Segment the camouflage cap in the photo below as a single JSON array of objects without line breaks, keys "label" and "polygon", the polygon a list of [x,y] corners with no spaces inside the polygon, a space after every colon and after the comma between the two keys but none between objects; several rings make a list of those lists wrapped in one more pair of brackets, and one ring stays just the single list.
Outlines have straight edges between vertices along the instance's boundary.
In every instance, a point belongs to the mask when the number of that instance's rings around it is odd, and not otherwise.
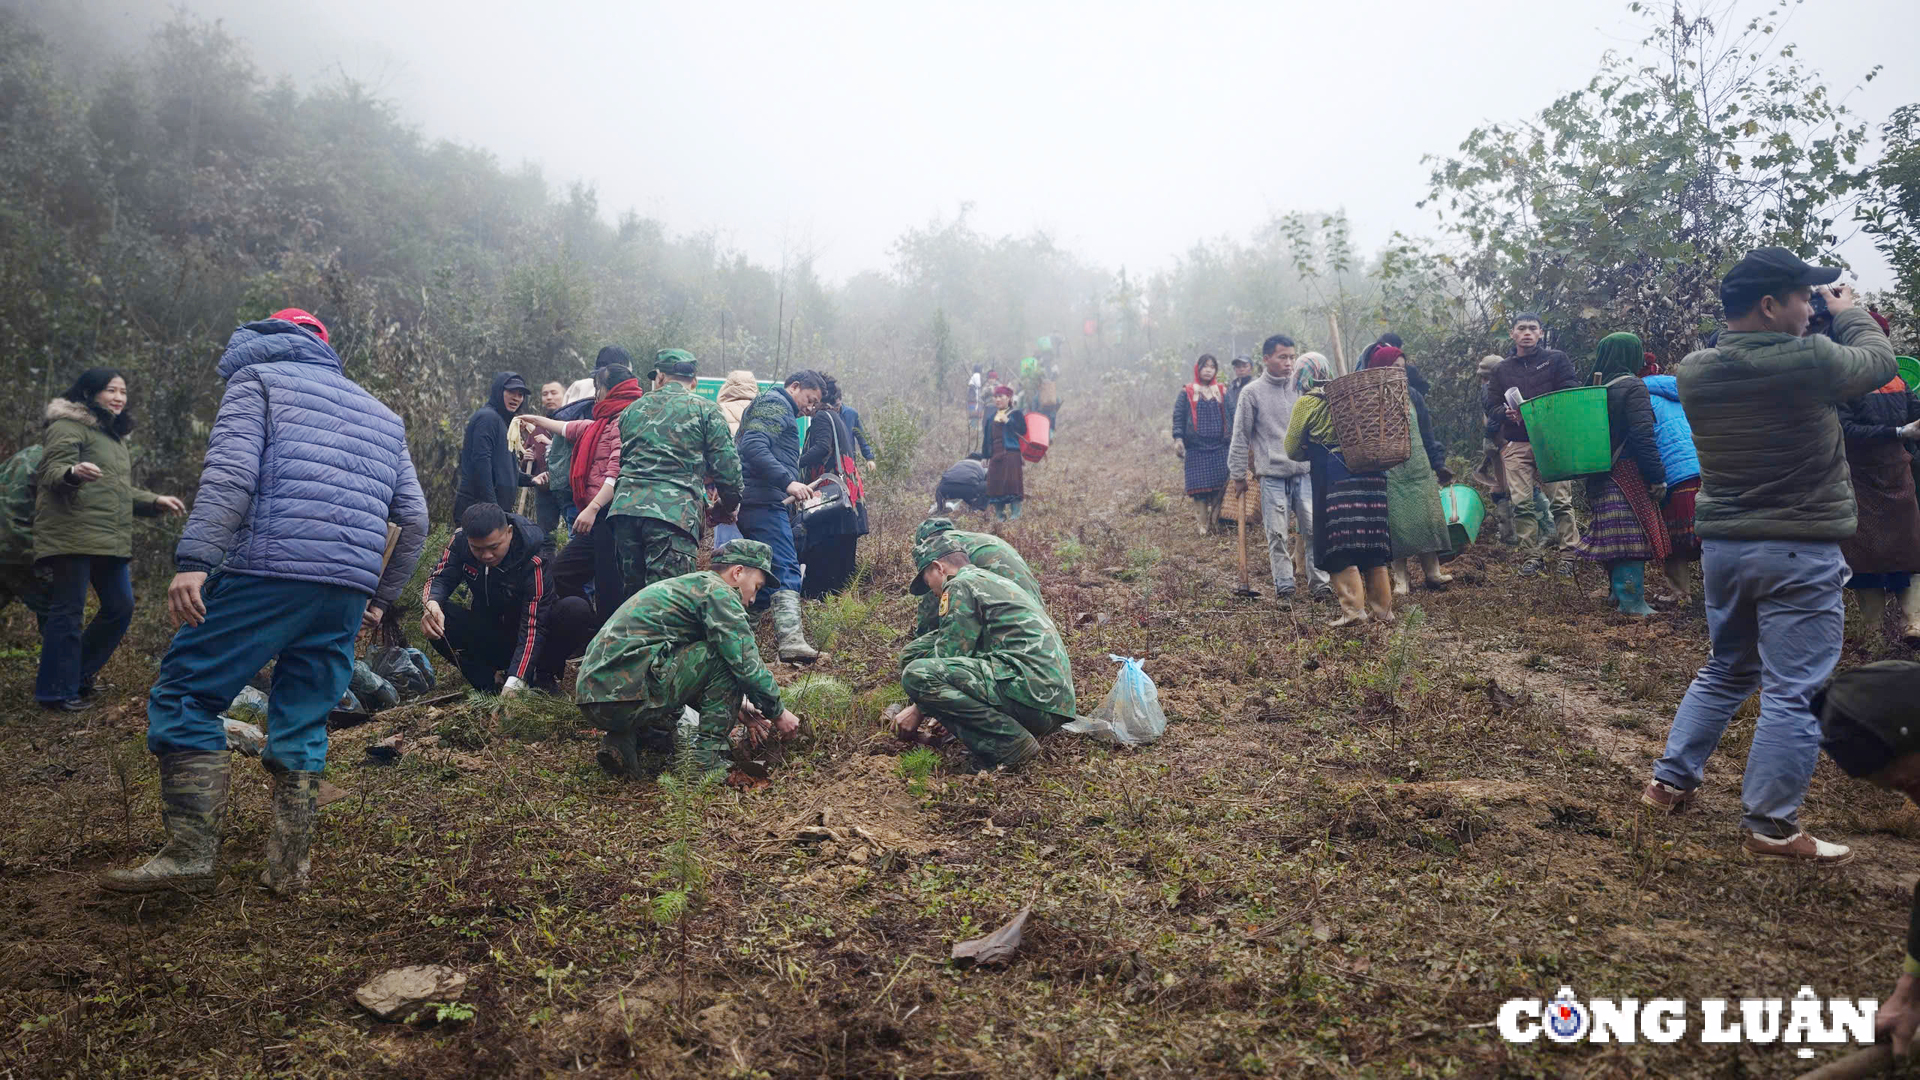
[{"label": "camouflage cap", "polygon": [[965,548],[950,533],[936,533],[918,542],[914,548],[916,575],[910,589],[911,594],[920,595],[929,591],[923,576],[928,566],[945,555],[957,552],[965,554]]},{"label": "camouflage cap", "polygon": [[923,521],[917,528],[914,534],[914,543],[918,544],[932,535],[954,531],[957,527],[952,520],[944,517],[935,517]]},{"label": "camouflage cap", "polygon": [[757,569],[770,576],[774,575],[771,549],[766,543],[746,539],[735,539],[720,547],[711,557],[711,565],[716,568],[726,565],[738,565]]},{"label": "camouflage cap", "polygon": [[656,357],[655,370],[662,374],[678,377],[691,377],[697,374],[697,359],[689,352],[679,349],[665,349],[657,352]]}]

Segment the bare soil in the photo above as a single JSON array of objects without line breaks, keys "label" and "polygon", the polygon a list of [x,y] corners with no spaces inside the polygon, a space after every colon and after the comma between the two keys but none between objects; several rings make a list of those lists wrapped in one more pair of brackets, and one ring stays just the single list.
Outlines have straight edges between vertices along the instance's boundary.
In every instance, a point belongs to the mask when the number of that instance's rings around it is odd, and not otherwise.
[{"label": "bare soil", "polygon": [[[1821,764],[1804,813],[1809,828],[1860,850],[1854,865],[1828,872],[1751,865],[1739,852],[1739,770],[1752,730],[1751,702],[1724,738],[1697,809],[1676,818],[1642,815],[1634,798],[1707,641],[1699,606],[1629,621],[1591,600],[1597,569],[1572,582],[1518,580],[1512,551],[1486,542],[1451,563],[1455,586],[1409,597],[1425,614],[1393,686],[1394,633],[1328,631],[1326,606],[1276,603],[1255,541],[1257,600],[1236,598],[1233,538],[1198,536],[1159,417],[1070,400],[1048,461],[1029,470],[1027,516],[999,528],[1034,564],[1072,654],[1084,712],[1112,686],[1111,653],[1144,658],[1172,724],[1159,744],[1122,750],[1059,734],[1021,774],[965,777],[952,750],[918,783],[878,724],[912,612],[906,544],[936,475],[971,443],[957,414],[932,424],[910,489],[878,493],[862,589],[808,615],[854,704],[818,712],[768,789],[699,796],[692,845],[706,873],[684,924],[657,920],[674,800],[659,784],[610,781],[592,764],[593,735],[560,703],[501,719],[463,705],[395,711],[335,739],[328,777],[349,793],[322,811],[311,894],[281,903],[252,887],[269,820],[264,773],[238,758],[222,888],[212,897],[107,898],[94,874],[149,854],[161,840],[142,701],[165,643],[160,582],[143,583],[137,628],[108,670],[109,703],[77,718],[31,708],[34,634],[17,606],[0,632],[0,1076],[1146,1076],[1777,1077],[1809,1067],[1783,1046],[1703,1047],[1695,1032],[1676,1045],[1508,1046],[1490,1026],[1503,1000],[1556,991],[1611,997],[1884,996],[1897,973],[1920,844],[1920,813]],[[465,1008],[412,1025],[378,1022],[352,1003],[353,988],[390,967],[433,962],[466,972]],[[1031,904],[1024,944],[1010,964],[960,970],[947,961],[952,944],[988,933]],[[397,732],[420,742],[391,767],[371,764],[364,747]]]}]

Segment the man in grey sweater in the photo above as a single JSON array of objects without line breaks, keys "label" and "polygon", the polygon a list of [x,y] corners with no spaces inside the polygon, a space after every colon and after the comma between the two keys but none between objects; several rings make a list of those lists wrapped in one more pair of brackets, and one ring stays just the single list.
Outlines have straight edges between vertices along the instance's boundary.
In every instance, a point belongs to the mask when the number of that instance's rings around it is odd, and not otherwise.
[{"label": "man in grey sweater", "polygon": [[[1249,471],[1259,478],[1263,518],[1276,597],[1285,601],[1296,592],[1294,568],[1288,541],[1288,510],[1292,511],[1303,539],[1310,541],[1313,527],[1313,495],[1308,464],[1289,459],[1284,450],[1289,422],[1298,397],[1292,378],[1297,347],[1289,337],[1275,334],[1263,343],[1264,372],[1241,389],[1233,415],[1233,426],[1228,461],[1232,497],[1238,499],[1245,493]],[[1308,562],[1311,595],[1316,601],[1331,598],[1332,590],[1327,573]]]}]

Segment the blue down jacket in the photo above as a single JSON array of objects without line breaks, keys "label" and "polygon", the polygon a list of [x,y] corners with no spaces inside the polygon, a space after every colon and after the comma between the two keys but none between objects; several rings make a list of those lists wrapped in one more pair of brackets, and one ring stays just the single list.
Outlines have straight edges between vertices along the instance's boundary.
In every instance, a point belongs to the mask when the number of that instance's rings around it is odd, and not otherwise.
[{"label": "blue down jacket", "polygon": [[1642,380],[1648,390],[1655,422],[1655,438],[1666,475],[1666,481],[1670,487],[1687,479],[1700,476],[1701,471],[1689,421],[1679,400],[1676,377],[1667,375],[1648,376]]},{"label": "blue down jacket", "polygon": [[[341,360],[323,341],[291,323],[269,319],[236,329],[217,368],[228,385],[213,427],[193,510],[174,555],[180,571],[225,572],[343,586],[369,594],[382,606],[390,606],[413,573],[428,533],[428,511],[410,456],[402,419],[342,374]],[[380,570],[389,520],[400,525],[400,534],[384,576]]]}]

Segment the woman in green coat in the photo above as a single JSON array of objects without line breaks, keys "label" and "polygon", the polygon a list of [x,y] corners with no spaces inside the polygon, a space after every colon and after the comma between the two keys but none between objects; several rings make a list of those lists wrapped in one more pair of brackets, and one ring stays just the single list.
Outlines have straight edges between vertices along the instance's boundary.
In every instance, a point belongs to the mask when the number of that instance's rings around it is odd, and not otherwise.
[{"label": "woman in green coat", "polygon": [[[49,613],[42,625],[43,641],[34,695],[44,708],[72,712],[87,708],[97,674],[113,654],[131,621],[134,604],[130,568],[134,515],[184,514],[182,501],[133,487],[129,451],[123,439],[131,429],[126,379],[113,369],[90,369],[47,408],[33,525],[36,573],[47,583]],[[100,599],[96,617],[81,630],[88,585]]]}]

